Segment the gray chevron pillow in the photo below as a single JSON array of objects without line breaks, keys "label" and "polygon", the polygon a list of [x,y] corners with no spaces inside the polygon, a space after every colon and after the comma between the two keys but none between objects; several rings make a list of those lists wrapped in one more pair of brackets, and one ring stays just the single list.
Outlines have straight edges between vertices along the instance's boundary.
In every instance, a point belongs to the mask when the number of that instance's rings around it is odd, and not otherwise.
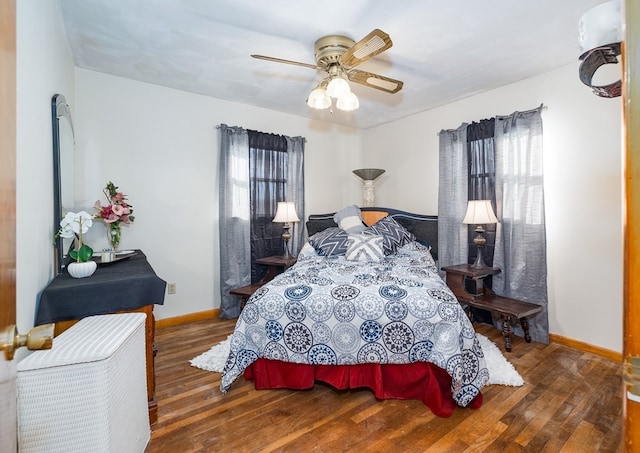
[{"label": "gray chevron pillow", "polygon": [[347,248],[347,242],[348,236],[345,231],[337,227],[330,227],[314,235],[309,239],[309,243],[313,246],[317,253],[322,256],[330,256],[345,255]]},{"label": "gray chevron pillow", "polygon": [[388,216],[383,218],[365,230],[362,234],[373,235],[379,235],[383,237],[383,245],[385,255],[395,254],[398,248],[415,240],[415,236],[407,230],[394,219],[390,216]]},{"label": "gray chevron pillow", "polygon": [[383,243],[383,237],[378,235],[369,235],[356,234],[348,236],[348,243],[347,250],[345,254],[346,259],[350,261],[379,261],[384,258]]}]

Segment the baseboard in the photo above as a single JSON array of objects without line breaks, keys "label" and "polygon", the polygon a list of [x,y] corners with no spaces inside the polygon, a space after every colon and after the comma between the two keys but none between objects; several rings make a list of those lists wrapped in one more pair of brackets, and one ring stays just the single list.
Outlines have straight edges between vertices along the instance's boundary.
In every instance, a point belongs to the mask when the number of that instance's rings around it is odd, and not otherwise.
[{"label": "baseboard", "polygon": [[549,334],[549,338],[550,342],[556,343],[586,352],[590,352],[614,361],[622,363],[622,354],[605,348],[603,348],[579,341],[561,336],[556,334]]},{"label": "baseboard", "polygon": [[160,328],[165,327],[178,325],[201,320],[217,318],[219,315],[219,309],[215,309],[193,313],[188,314],[175,317],[168,318],[157,320],[155,324],[156,328]]}]

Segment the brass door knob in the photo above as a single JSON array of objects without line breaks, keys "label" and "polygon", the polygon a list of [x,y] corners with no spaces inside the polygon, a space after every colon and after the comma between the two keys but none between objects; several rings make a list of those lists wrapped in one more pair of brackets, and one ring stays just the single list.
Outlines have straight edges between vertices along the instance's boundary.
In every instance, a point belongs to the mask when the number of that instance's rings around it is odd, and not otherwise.
[{"label": "brass door knob", "polygon": [[5,351],[6,360],[13,360],[14,354],[16,349],[26,346],[30,350],[38,350],[51,349],[53,341],[55,324],[51,323],[34,327],[25,335],[19,335],[16,325],[11,325],[4,329],[0,333],[0,349]]}]

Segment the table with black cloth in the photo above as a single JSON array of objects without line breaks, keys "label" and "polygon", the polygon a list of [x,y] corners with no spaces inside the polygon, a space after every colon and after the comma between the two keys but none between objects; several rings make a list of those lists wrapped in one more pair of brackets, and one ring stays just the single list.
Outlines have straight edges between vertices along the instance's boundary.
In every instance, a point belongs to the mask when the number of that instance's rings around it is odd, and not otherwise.
[{"label": "table with black cloth", "polygon": [[150,423],[157,421],[157,403],[155,399],[155,381],[154,358],[155,354],[154,337],[155,322],[153,315],[154,304],[163,304],[165,294],[166,282],[157,276],[141,250],[136,250],[130,257],[113,262],[99,264],[94,274],[85,278],[73,278],[65,271],[54,278],[42,291],[36,314],[35,325],[56,323],[55,334],[58,335],[84,317],[103,314],[141,312],[147,315],[145,330],[146,343],[147,390],[148,394]]}]

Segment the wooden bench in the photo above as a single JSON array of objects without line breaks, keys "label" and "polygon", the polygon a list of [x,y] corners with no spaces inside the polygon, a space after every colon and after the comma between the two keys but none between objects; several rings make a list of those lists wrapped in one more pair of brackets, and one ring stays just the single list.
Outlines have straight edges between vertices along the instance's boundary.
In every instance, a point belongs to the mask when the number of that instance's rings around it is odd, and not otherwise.
[{"label": "wooden bench", "polygon": [[240,309],[242,310],[247,301],[252,294],[267,282],[261,281],[260,282],[253,284],[237,288],[231,289],[230,294],[235,296],[239,296],[241,300],[240,303]]},{"label": "wooden bench", "polygon": [[230,294],[241,298],[240,307],[241,311],[251,295],[261,287],[272,280],[276,276],[296,263],[297,258],[291,256],[287,257],[279,256],[269,256],[257,259],[256,258],[256,263],[267,266],[267,270],[266,274],[259,282],[230,290]]},{"label": "wooden bench", "polygon": [[[485,295],[468,298],[459,298],[460,305],[477,308],[489,311],[500,315],[503,321],[502,326],[502,332],[504,339],[505,350],[511,352],[512,347],[511,340],[511,321],[515,319],[519,321],[524,333],[524,338],[527,343],[531,343],[531,337],[529,331],[528,318],[542,311],[542,307],[533,303],[491,294],[483,294]],[[467,312],[473,321],[472,314],[469,309]]]},{"label": "wooden bench", "polygon": [[[497,295],[490,289],[484,286],[483,280],[488,277],[499,273],[501,269],[489,267],[477,268],[467,264],[460,264],[441,268],[446,272],[446,283],[452,291],[461,305],[465,307],[469,318],[473,321],[471,306],[499,314],[503,320],[502,331],[506,351],[511,352],[511,320],[518,320],[524,331],[525,340],[530,344],[531,338],[529,331],[528,318],[542,311],[541,306],[528,302]],[[465,284],[466,279],[472,280],[475,285],[475,291],[471,293],[467,291]]]}]

